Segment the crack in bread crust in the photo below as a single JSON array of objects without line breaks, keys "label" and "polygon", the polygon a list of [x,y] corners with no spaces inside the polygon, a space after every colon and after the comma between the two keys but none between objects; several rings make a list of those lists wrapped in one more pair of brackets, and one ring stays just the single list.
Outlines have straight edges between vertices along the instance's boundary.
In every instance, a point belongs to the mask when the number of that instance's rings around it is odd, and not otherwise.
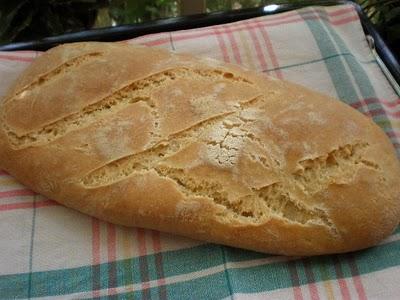
[{"label": "crack in bread crust", "polygon": [[378,170],[380,169],[379,165],[364,158],[362,154],[369,147],[368,143],[357,143],[344,145],[333,150],[327,154],[319,157],[303,160],[298,163],[299,168],[293,175],[294,183],[307,194],[316,194],[320,189],[320,185],[325,186],[340,179],[344,184],[352,181],[356,171],[361,165],[367,168]]},{"label": "crack in bread crust", "polygon": [[[224,190],[223,184],[215,180],[194,177],[183,170],[162,165],[154,164],[151,169],[156,171],[159,176],[172,180],[176,183],[180,191],[187,197],[207,197],[217,204],[222,206],[226,209],[217,215],[220,221],[229,223],[236,219],[245,223],[260,224],[265,222],[272,216],[284,219],[290,222],[301,224],[313,223],[325,226],[335,238],[340,238],[340,232],[324,209],[307,205],[299,199],[295,199],[291,192],[301,189],[304,196],[321,192],[337,178],[347,178],[345,183],[349,184],[360,166],[376,170],[380,169],[379,165],[364,159],[362,153],[369,145],[365,143],[346,145],[332,151],[327,155],[299,162],[303,169],[288,176],[276,169],[277,173],[281,173],[279,181],[257,189],[252,188],[250,194],[239,199],[229,197],[228,191]],[[318,188],[311,183],[318,183]]]},{"label": "crack in bread crust", "polygon": [[139,170],[148,170],[162,160],[175,154],[195,141],[203,141],[207,144],[207,137],[201,136],[208,130],[213,129],[216,125],[221,124],[229,116],[239,116],[244,109],[250,105],[257,105],[264,102],[264,97],[257,97],[239,105],[239,108],[233,111],[214,116],[191,126],[188,128],[171,135],[165,139],[159,141],[142,152],[127,156],[107,164],[87,174],[81,181],[84,186],[92,188],[104,185],[108,185],[126,178],[130,176]]},{"label": "crack in bread crust", "polygon": [[[232,199],[224,189],[223,184],[215,180],[194,177],[181,169],[167,166],[162,162],[169,157],[173,156],[194,142],[199,142],[206,146],[218,147],[220,151],[227,151],[232,154],[240,151],[242,143],[238,145],[235,141],[254,142],[262,149],[267,149],[261,140],[245,129],[244,125],[249,125],[256,121],[244,117],[249,110],[265,105],[265,98],[260,96],[239,105],[236,110],[210,118],[158,142],[142,152],[127,156],[107,164],[91,172],[81,179],[80,183],[87,188],[94,188],[109,185],[135,175],[154,170],[159,176],[173,181],[184,195],[192,197],[206,197],[225,208],[224,213],[218,213],[217,218],[222,222],[230,222],[236,220],[248,223],[258,224],[264,222],[272,216],[284,219],[290,222],[304,225],[308,223],[319,224],[326,227],[334,237],[339,237],[340,233],[330,218],[327,212],[321,208],[308,206],[300,199],[295,199],[292,192],[296,191],[302,193],[304,197],[313,195],[325,189],[329,185],[340,179],[345,183],[350,183],[361,166],[378,170],[379,166],[375,163],[366,160],[362,155],[369,145],[365,143],[357,143],[353,145],[345,145],[333,150],[325,155],[304,160],[298,162],[298,169],[292,174],[287,174],[281,170],[279,162],[269,157],[261,157],[260,162],[265,168],[273,169],[280,181],[258,189],[251,188],[248,195],[239,199]],[[221,157],[215,157],[217,163],[224,167]],[[246,154],[254,160],[260,157],[250,153]]]},{"label": "crack in bread crust", "polygon": [[230,223],[234,220],[255,224],[264,223],[273,216],[284,219],[288,221],[304,225],[309,222],[322,225],[327,227],[334,237],[339,237],[339,231],[330,219],[328,215],[324,210],[314,207],[308,207],[299,201],[295,201],[291,195],[287,192],[287,188],[280,182],[271,184],[258,189],[252,189],[251,194],[237,199],[229,197],[228,191],[225,190],[222,183],[217,181],[203,178],[199,179],[192,176],[183,170],[164,166],[155,166],[154,169],[160,177],[167,178],[174,181],[177,185],[179,190],[187,197],[205,197],[212,200],[216,204],[220,205],[224,207],[224,211],[217,214],[218,219],[222,222]]},{"label": "crack in bread crust", "polygon": [[173,155],[193,142],[193,137],[200,135],[202,131],[213,126],[226,116],[233,113],[227,113],[206,120],[195,125],[185,130],[170,136],[166,139],[159,142],[142,152],[127,156],[107,164],[87,174],[81,181],[84,186],[90,188],[94,188],[99,186],[108,185],[122,180],[133,175],[137,172],[143,170],[148,171],[156,164],[164,159]]},{"label": "crack in bread crust", "polygon": [[[253,84],[246,79],[236,76],[231,73],[213,69],[205,70],[194,70],[183,67],[164,71],[136,81],[132,82],[116,91],[112,94],[104,98],[93,104],[86,106],[80,111],[48,124],[37,130],[18,135],[11,127],[7,125],[3,118],[3,128],[12,146],[16,149],[22,149],[31,146],[39,146],[53,141],[72,131],[82,128],[108,115],[113,114],[123,109],[128,106],[141,101],[147,103],[151,109],[151,113],[155,120],[154,124],[155,132],[151,132],[152,138],[159,138],[158,130],[159,120],[157,109],[153,101],[150,97],[150,92],[156,89],[164,87],[169,83],[178,78],[184,78],[188,77],[198,79],[207,79],[214,80],[222,78],[226,80],[241,82],[251,85]],[[30,84],[35,86],[35,83]]]},{"label": "crack in bread crust", "polygon": [[[323,156],[305,160],[299,162],[300,169],[292,174],[285,174],[278,168],[274,168],[280,181],[260,188],[251,188],[248,195],[238,198],[231,198],[221,182],[207,178],[198,178],[186,172],[182,169],[168,166],[162,163],[167,158],[172,156],[193,142],[195,132],[199,138],[202,131],[223,123],[225,119],[239,113],[234,112],[208,120],[176,135],[172,141],[163,141],[146,151],[126,157],[108,164],[90,173],[80,181],[87,188],[94,188],[115,183],[131,176],[142,174],[149,171],[155,171],[159,176],[173,181],[181,192],[187,197],[205,197],[212,200],[216,204],[224,207],[224,211],[215,216],[222,222],[231,222],[235,220],[246,223],[257,224],[263,223],[272,217],[281,218],[289,222],[306,225],[307,223],[318,224],[326,227],[336,239],[340,237],[340,232],[329,217],[328,213],[322,208],[308,205],[293,196],[293,191],[301,192],[304,196],[313,195],[323,190],[339,178],[347,178],[344,183],[350,183],[357,171],[361,166],[379,171],[379,166],[372,162],[366,161],[362,154],[369,145],[362,143],[340,147]],[[269,163],[264,162],[265,167],[270,167]],[[206,145],[208,140],[200,139]]]}]

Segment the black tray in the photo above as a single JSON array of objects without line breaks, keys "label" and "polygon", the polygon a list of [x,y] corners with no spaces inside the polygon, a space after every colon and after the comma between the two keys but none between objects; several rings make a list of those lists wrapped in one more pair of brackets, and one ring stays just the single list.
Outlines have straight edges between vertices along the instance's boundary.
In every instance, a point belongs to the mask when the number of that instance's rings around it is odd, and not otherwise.
[{"label": "black tray", "polygon": [[312,5],[321,5],[326,6],[344,4],[352,4],[356,9],[359,15],[365,34],[371,36],[374,41],[376,51],[390,72],[396,82],[400,85],[400,67],[399,63],[378,32],[363,11],[359,5],[351,1],[324,1],[311,1],[293,4],[293,3],[274,5],[274,10],[264,10],[264,7],[253,8],[193,15],[164,19],[133,25],[125,25],[88,30],[49,37],[38,40],[6,44],[0,45],[0,51],[31,50],[46,50],[62,43],[86,41],[116,41],[134,38],[146,34],[164,32],[202,27],[233,22],[265,15],[269,15],[297,9]]}]

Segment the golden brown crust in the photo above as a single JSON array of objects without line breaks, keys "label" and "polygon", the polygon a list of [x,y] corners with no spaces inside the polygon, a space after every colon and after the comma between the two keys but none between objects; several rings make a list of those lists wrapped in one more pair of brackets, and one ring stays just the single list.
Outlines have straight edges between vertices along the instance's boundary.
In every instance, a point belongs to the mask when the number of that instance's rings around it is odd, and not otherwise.
[{"label": "golden brown crust", "polygon": [[291,83],[275,80],[235,66],[149,48],[109,43],[77,43],[54,48],[37,59],[8,93],[1,105],[0,166],[30,188],[67,206],[114,223],[155,229],[213,242],[265,252],[292,255],[310,255],[351,251],[376,244],[397,226],[400,214],[400,167],[391,143],[378,126],[356,111],[340,102]]}]

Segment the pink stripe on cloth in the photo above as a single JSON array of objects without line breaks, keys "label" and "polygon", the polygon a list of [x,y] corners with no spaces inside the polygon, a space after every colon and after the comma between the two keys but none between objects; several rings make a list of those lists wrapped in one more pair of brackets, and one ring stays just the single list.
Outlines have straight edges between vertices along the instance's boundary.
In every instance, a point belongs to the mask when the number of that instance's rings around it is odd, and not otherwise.
[{"label": "pink stripe on cloth", "polygon": [[351,300],[350,292],[348,287],[347,284],[346,280],[342,278],[341,278],[337,280],[340,288],[341,296],[342,294],[342,299],[347,300]]},{"label": "pink stripe on cloth", "polygon": [[372,117],[377,116],[384,115],[388,115],[396,119],[400,117],[400,111],[393,112],[389,110],[385,109],[378,108],[376,109],[370,109],[364,104],[355,103],[350,105],[352,106],[352,107],[357,109],[361,107],[366,108],[366,112],[365,113]]},{"label": "pink stripe on cloth", "polygon": [[350,16],[352,17],[348,17],[340,20],[334,21],[329,22],[333,25],[339,26],[340,25],[344,25],[351,22],[359,20],[358,16]]},{"label": "pink stripe on cloth", "polygon": [[241,64],[242,64],[242,62],[239,48],[233,33],[231,32],[229,33],[227,33],[228,39],[230,43],[231,47],[235,60],[236,63]]},{"label": "pink stripe on cloth", "polygon": [[165,278],[163,262],[162,255],[162,250],[160,238],[160,232],[156,231],[152,231],[153,251],[154,249],[155,256],[155,260],[157,275],[157,284],[160,288],[159,289],[159,298],[162,299],[167,299],[166,281]]},{"label": "pink stripe on cloth", "polygon": [[[294,11],[281,15],[279,14],[275,16],[268,16],[268,19],[263,18],[262,20],[259,18],[245,20],[238,22],[223,25],[219,25],[191,30],[189,32],[208,32],[214,27],[219,27],[223,30],[227,29],[228,30],[246,29],[245,24],[260,24],[264,25],[273,24],[277,21],[282,21],[288,19],[299,19],[298,11]],[[341,16],[346,13],[351,12],[353,13],[353,16],[357,16],[357,15],[352,7],[348,8],[341,9],[339,14],[334,16]],[[308,15],[315,17],[315,11],[305,11],[304,15],[310,14]],[[190,33],[187,31],[178,31],[174,33]],[[328,17],[332,15],[331,13],[327,13]]]},{"label": "pink stripe on cloth", "polygon": [[[338,20],[331,20],[325,17],[318,15],[307,15],[311,13],[310,12],[306,12],[303,16],[303,18],[298,17],[294,15],[291,19],[285,20],[281,20],[272,22],[267,20],[268,21],[258,21],[256,20],[252,21],[248,21],[252,23],[248,23],[257,26],[269,26],[269,27],[287,24],[296,23],[300,23],[304,21],[305,20],[323,20],[328,22],[332,25],[337,26],[342,25],[358,20],[358,16],[353,16]],[[243,28],[234,28],[237,30]]]},{"label": "pink stripe on cloth", "polygon": [[385,133],[391,138],[400,138],[400,132],[392,131],[386,131]]},{"label": "pink stripe on cloth", "polygon": [[264,70],[268,68],[265,57],[264,58],[264,53],[262,50],[260,43],[254,30],[255,28],[248,26],[247,28],[250,34],[252,40],[255,47],[256,52],[258,61],[260,64],[261,69]]},{"label": "pink stripe on cloth", "polygon": [[100,221],[97,219],[93,217],[92,220],[92,253],[93,275],[92,281],[93,287],[93,296],[95,297],[99,297],[100,295],[100,272],[99,268],[100,262]]},{"label": "pink stripe on cloth", "polygon": [[335,11],[331,12],[329,11],[327,12],[329,16],[334,17],[341,15],[345,13],[351,12],[356,13],[355,9],[351,6],[349,7],[337,9]]},{"label": "pink stripe on cloth", "polygon": [[275,69],[275,73],[279,79],[283,79],[283,75],[281,70],[279,68],[278,60],[276,55],[273,49],[273,45],[270,39],[267,30],[266,31],[265,27],[261,27],[260,30],[266,45],[268,53],[270,57],[272,63],[272,67]]},{"label": "pink stripe on cloth", "polygon": [[[334,21],[330,21],[325,18],[318,15],[312,15],[308,16],[306,14],[301,18],[294,15],[292,19],[272,22],[268,20],[254,20],[247,22],[241,22],[237,25],[231,25],[223,27],[217,25],[199,30],[192,30],[187,32],[181,31],[176,32],[174,36],[174,40],[178,41],[215,35],[214,28],[218,26],[218,34],[226,33],[224,34],[232,33],[238,31],[246,31],[250,29],[254,29],[259,28],[263,26],[276,26],[285,24],[296,23],[300,23],[306,20],[324,20],[328,21],[333,25],[344,25],[358,20],[358,16],[354,16],[339,20]],[[169,38],[160,38],[145,42],[142,44],[149,46],[155,46],[164,44],[169,42]]]},{"label": "pink stripe on cloth", "polygon": [[140,228],[137,229],[138,236],[138,240],[139,256],[141,257],[141,261],[139,262],[140,266],[141,280],[141,285],[143,292],[143,299],[150,299],[150,294],[149,289],[150,287],[148,269],[147,260],[146,255],[147,257],[147,249],[146,244],[145,233],[144,229]]},{"label": "pink stripe on cloth", "polygon": [[9,204],[1,204],[0,207],[0,211],[7,211],[19,209],[30,209],[34,207],[37,208],[52,206],[60,206],[60,204],[52,200],[44,200],[42,201],[38,201],[34,206],[34,203],[32,202],[13,203]]},{"label": "pink stripe on cloth", "polygon": [[230,62],[230,60],[227,48],[223,39],[223,37],[217,27],[215,27],[214,30],[215,35],[217,39],[217,41],[221,50],[221,52],[223,56],[223,60],[226,62]]},{"label": "pink stripe on cloth", "polygon": [[11,55],[6,55],[0,54],[0,60],[6,60],[13,61],[26,62],[31,63],[34,59],[35,58],[26,57]]},{"label": "pink stripe on cloth", "polygon": [[[108,263],[117,261],[116,260],[116,229],[114,224],[108,223],[107,224],[107,245]],[[110,286],[112,287],[108,289],[108,294],[111,295],[116,293],[117,279],[116,269],[116,265],[115,264],[111,264],[109,265],[108,276],[108,284],[109,288]]]},{"label": "pink stripe on cloth", "polygon": [[394,118],[400,118],[400,111],[394,112],[389,111],[385,109],[375,109],[368,112],[370,112],[372,116],[380,115],[384,115],[385,114],[390,116]]},{"label": "pink stripe on cloth", "polygon": [[379,104],[385,103],[380,100],[375,98],[369,98],[365,100],[363,99],[362,99],[357,102],[350,104],[353,108],[360,110],[361,109],[364,114],[370,118],[378,116],[384,116],[389,121],[393,120],[391,119],[396,119],[400,117],[400,110],[396,110],[390,107],[389,106],[388,104],[382,105],[382,108],[372,109],[368,108],[368,104],[381,103]]},{"label": "pink stripe on cloth", "polygon": [[299,275],[297,270],[296,263],[295,261],[290,260],[287,264],[291,282],[292,283],[293,295],[295,300],[303,300],[302,290],[301,289]]},{"label": "pink stripe on cloth", "polygon": [[[156,46],[168,43],[170,42],[170,40],[165,38],[161,38],[159,39],[153,40],[141,43],[142,44],[146,46],[152,47],[150,46]],[[206,34],[203,36],[207,36],[210,34]],[[176,40],[175,36],[174,39],[175,40]]]},{"label": "pink stripe on cloth", "polygon": [[317,286],[315,282],[316,281],[315,278],[314,274],[310,261],[307,259],[303,259],[303,263],[304,269],[308,284],[307,284],[310,294],[312,300],[318,300],[320,299]]},{"label": "pink stripe on cloth", "polygon": [[299,286],[295,286],[294,288],[293,286],[293,291],[295,300],[302,300],[304,299],[302,294],[301,287]]},{"label": "pink stripe on cloth", "polygon": [[109,262],[115,261],[116,259],[116,230],[115,225],[111,224],[112,223],[107,223],[107,234],[108,232],[107,241],[108,261]]},{"label": "pink stripe on cloth", "polygon": [[336,275],[338,284],[340,289],[340,292],[342,296],[342,299],[346,300],[350,300],[351,299],[350,294],[350,292],[345,278],[344,277],[342,266],[338,256],[334,255],[332,258],[332,262],[333,262]]},{"label": "pink stripe on cloth", "polygon": [[356,291],[360,300],[367,300],[367,298],[365,290],[361,280],[361,276],[359,275],[352,277],[353,282],[356,289]]},{"label": "pink stripe on cloth", "polygon": [[320,299],[317,287],[315,283],[310,283],[309,285],[308,283],[309,290],[311,297],[312,300],[318,300]]},{"label": "pink stripe on cloth", "polygon": [[[396,108],[399,106],[400,108],[400,98],[392,101],[384,100],[386,99],[371,98],[367,98],[362,101],[366,103],[367,104],[375,104],[373,103],[381,104],[386,107],[390,109]],[[356,108],[360,107],[362,104],[361,102],[357,102],[352,105],[352,106]]]},{"label": "pink stripe on cloth", "polygon": [[[244,24],[268,25],[272,25],[277,23],[277,21],[286,21],[290,22],[294,20],[298,20],[301,19],[297,11],[291,12],[286,15],[278,15],[274,18],[269,16],[268,19],[261,17],[259,18],[249,19],[242,21],[225,25],[223,25],[224,28],[237,30],[238,29],[245,29]],[[353,12],[352,17],[358,17],[353,8],[345,8],[341,13],[336,16],[341,16],[348,12]],[[315,17],[319,15],[314,12],[309,10],[304,12],[303,16]],[[207,31],[210,29],[206,27],[207,28],[202,28],[193,30],[199,32]],[[332,18],[327,19],[323,16],[320,17],[330,22]],[[336,22],[339,20],[332,20],[332,22]],[[221,26],[220,24],[215,26]],[[330,16],[329,12],[327,15]],[[349,17],[344,17],[347,18]]]},{"label": "pink stripe on cloth", "polygon": [[3,198],[11,197],[22,196],[31,196],[36,195],[36,193],[30,190],[26,189],[20,189],[16,190],[4,191],[0,192],[0,199]]},{"label": "pink stripe on cloth", "polygon": [[18,50],[18,53],[23,54],[37,54],[38,52],[34,50]]}]

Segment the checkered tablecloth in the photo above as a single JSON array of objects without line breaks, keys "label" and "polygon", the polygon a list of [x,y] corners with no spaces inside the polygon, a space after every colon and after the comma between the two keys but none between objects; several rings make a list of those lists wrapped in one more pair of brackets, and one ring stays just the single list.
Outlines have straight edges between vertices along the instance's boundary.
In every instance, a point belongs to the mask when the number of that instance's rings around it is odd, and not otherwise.
[{"label": "checkered tablecloth", "polygon": [[[400,299],[400,230],[374,248],[349,254],[304,258],[273,256],[201,242],[148,230],[115,226],[73,211],[30,191],[4,172],[0,176],[0,299],[45,297],[65,299],[80,298],[157,299],[337,299]],[[383,74],[369,48],[356,13],[352,6],[336,6],[327,8],[315,7],[223,25],[191,30],[155,34],[128,41],[228,61],[280,78],[296,82],[338,98],[369,116],[384,129],[396,148],[400,151],[400,100]],[[0,95],[4,94],[6,89],[40,52],[0,52]]]}]

